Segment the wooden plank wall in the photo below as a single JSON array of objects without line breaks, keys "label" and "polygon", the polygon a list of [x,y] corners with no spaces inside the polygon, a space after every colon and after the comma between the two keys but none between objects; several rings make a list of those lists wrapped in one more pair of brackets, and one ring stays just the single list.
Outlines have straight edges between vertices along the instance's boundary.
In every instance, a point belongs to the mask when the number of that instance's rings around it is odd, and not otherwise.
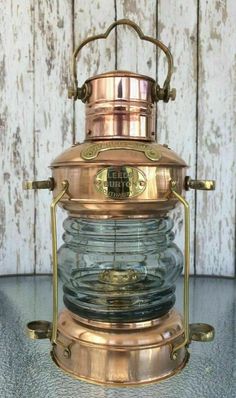
[{"label": "wooden plank wall", "polygon": [[[21,186],[24,179],[45,179],[51,174],[47,167],[56,155],[76,141],[82,141],[84,128],[84,105],[67,100],[67,86],[70,79],[70,60],[73,47],[89,35],[103,32],[111,22],[120,18],[129,18],[137,22],[146,34],[160,38],[172,51],[175,66],[172,86],[177,88],[177,98],[174,103],[158,104],[157,129],[158,142],[167,144],[184,158],[190,166],[189,173],[193,178],[216,178],[217,188],[215,192],[189,192],[188,197],[191,207],[191,273],[227,276],[235,276],[234,252],[235,244],[235,199],[236,59],[235,47],[236,37],[236,2],[232,0],[207,1],[201,0],[139,0],[98,0],[92,1],[70,0],[6,1],[0,0],[0,122],[1,164],[0,231],[0,274],[51,273],[49,217],[50,194],[46,192],[23,192]],[[81,84],[88,76],[117,68],[135,71],[152,76],[162,82],[166,72],[166,59],[150,44],[139,41],[135,32],[128,28],[119,27],[107,39],[91,44],[84,49],[78,63],[78,74]],[[183,211],[179,208],[172,213],[175,220],[176,242],[183,247]],[[64,216],[60,211],[59,217],[62,221]]]},{"label": "wooden plank wall", "polygon": [[2,274],[15,273],[30,273],[34,271],[34,197],[29,193],[22,192],[22,181],[34,175],[34,49],[34,13],[32,9],[33,2],[29,1],[23,6],[22,2],[12,2],[1,0],[0,5],[0,132],[1,191],[0,204],[0,227],[1,231],[0,242],[0,262]]}]

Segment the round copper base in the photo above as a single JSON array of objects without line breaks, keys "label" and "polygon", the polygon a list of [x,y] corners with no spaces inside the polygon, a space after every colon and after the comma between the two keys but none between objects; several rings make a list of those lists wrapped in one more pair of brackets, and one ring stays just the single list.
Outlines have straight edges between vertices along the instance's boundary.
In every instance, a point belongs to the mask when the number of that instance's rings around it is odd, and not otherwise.
[{"label": "round copper base", "polygon": [[183,340],[183,327],[182,318],[174,309],[162,317],[151,321],[135,323],[106,323],[87,320],[77,316],[65,309],[60,315],[58,322],[58,337],[51,354],[55,363],[66,372],[71,374],[77,378],[88,382],[121,387],[139,385],[160,381],[175,374],[184,367],[188,360],[189,355],[185,346],[179,350],[175,360],[172,356],[172,347]]}]

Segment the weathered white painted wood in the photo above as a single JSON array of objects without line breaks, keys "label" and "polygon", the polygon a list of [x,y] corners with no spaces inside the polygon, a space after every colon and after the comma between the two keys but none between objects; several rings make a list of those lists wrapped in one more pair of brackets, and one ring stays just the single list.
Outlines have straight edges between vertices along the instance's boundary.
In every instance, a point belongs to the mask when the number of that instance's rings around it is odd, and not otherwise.
[{"label": "weathered white painted wood", "polygon": [[[155,78],[156,72],[156,47],[151,43],[145,41],[141,41],[136,32],[131,27],[117,27],[117,69],[137,72]],[[138,2],[130,0],[121,0],[117,2],[117,19],[127,18],[133,21],[139,25],[145,35],[156,37],[156,0],[142,0]]]},{"label": "weathered white painted wood", "polygon": [[[97,35],[104,32],[115,19],[115,10],[113,1],[102,0],[98,0],[90,2],[85,2],[81,0],[75,0],[74,5],[74,36],[75,48],[85,39],[89,36]],[[83,48],[78,58],[77,69],[79,85],[82,85],[86,79],[97,74],[110,71],[115,69],[115,36],[113,31],[106,40],[100,40],[90,43]],[[85,134],[85,105],[80,101],[76,101],[75,108],[75,120],[76,140],[80,142],[84,140]]]},{"label": "weathered white painted wood", "polygon": [[34,198],[22,191],[22,182],[29,177],[29,173],[34,173],[34,147],[33,124],[34,113],[33,104],[33,32],[32,1],[22,2],[17,0],[13,2],[0,0],[0,110],[1,186],[0,209],[0,274],[30,273],[34,272]]},{"label": "weathered white painted wood", "polygon": [[[50,175],[49,165],[54,157],[72,144],[73,132],[73,104],[67,97],[67,86],[73,43],[78,44],[89,35],[103,32],[115,18],[130,18],[140,25],[145,34],[156,36],[156,20],[158,16],[158,37],[171,48],[174,58],[175,70],[172,86],[177,88],[177,98],[174,103],[158,104],[158,141],[167,144],[184,158],[191,167],[188,172],[193,178],[197,169],[198,178],[216,178],[217,190],[213,193],[197,193],[196,265],[198,274],[234,275],[235,167],[235,140],[236,114],[235,109],[236,87],[235,79],[236,61],[234,48],[236,40],[235,22],[236,18],[236,3],[232,0],[209,2],[200,1],[199,40],[199,80],[198,127],[196,121],[197,79],[197,0],[168,1],[142,0],[138,2],[127,0],[83,2],[79,0],[52,1],[42,0],[25,4],[0,0],[0,113],[2,189],[0,213],[1,219],[0,263],[1,267],[0,274],[15,273],[50,272],[51,239],[50,234],[49,206],[52,194],[45,192],[23,192],[21,186],[24,179],[44,179]],[[117,27],[118,39],[117,68],[135,71],[156,77],[155,47],[150,44],[142,42],[130,28]],[[83,49],[78,65],[79,81],[81,85],[88,76],[115,69],[115,35],[113,31],[106,41],[96,42]],[[84,139],[84,105],[77,102],[75,106],[76,139]],[[180,207],[174,214],[177,233],[177,243],[183,247],[182,228],[183,213]],[[160,84],[165,79],[166,67],[163,56],[159,54],[158,76]],[[194,238],[194,191],[186,194],[191,206],[192,216],[192,255]],[[58,214],[61,220],[65,216]]]},{"label": "weathered white painted wood", "polygon": [[[105,2],[98,2],[83,10],[84,4],[80,1],[75,2],[73,10],[71,1],[62,3],[47,1],[49,2],[38,2],[35,15],[36,21],[35,31],[36,37],[36,49],[35,88],[36,98],[35,115],[36,165],[37,179],[43,179],[51,174],[47,168],[52,159],[65,149],[73,144],[73,102],[67,99],[67,88],[70,77],[70,67],[73,48],[73,40],[77,44],[87,36],[95,33],[95,26],[92,33],[90,28],[93,24],[93,19],[96,14],[96,28],[99,28],[96,33],[103,31],[108,23],[114,19],[114,15],[110,16],[108,11],[109,7],[106,7],[108,13],[103,13]],[[49,210],[51,196],[49,192],[40,191],[36,193],[36,255],[37,273],[51,272],[51,244]],[[112,64],[111,69],[114,69],[114,62],[115,56],[111,57],[109,39],[105,45],[95,43],[96,50],[87,49],[87,57],[82,54],[78,76],[81,82],[91,75],[105,69],[111,60]],[[81,111],[78,117],[78,129],[82,140],[84,136],[84,117],[84,105],[77,102],[75,107],[76,113],[75,120],[77,120],[78,107]],[[62,235],[62,222],[66,216],[65,212],[58,210],[58,237]],[[91,63],[91,52],[94,57]],[[114,12],[114,6],[109,9]],[[75,31],[71,31],[74,25]],[[59,246],[62,239],[59,238]]]},{"label": "weathered white painted wood", "polygon": [[216,191],[208,193],[197,192],[197,211],[198,215],[196,232],[197,242],[197,270],[199,274],[234,275],[235,230],[234,226],[235,216],[235,165],[236,153],[235,149],[236,113],[236,57],[235,53],[236,33],[235,23],[236,19],[236,1],[228,0],[212,2],[207,2],[200,0],[199,40],[199,113],[198,152],[198,164],[197,169],[199,178],[212,178],[216,180]]},{"label": "weathered white painted wood", "polygon": [[[196,99],[197,77],[196,69],[197,63],[197,0],[182,0],[177,2],[173,0],[168,1],[168,6],[165,0],[158,0],[158,38],[169,47],[172,53],[174,61],[174,72],[171,86],[176,88],[177,92],[177,96],[175,101],[166,104],[162,102],[158,102],[157,132],[158,140],[161,144],[165,143],[182,157],[190,167],[187,172],[193,179],[195,175],[196,149]],[[175,222],[176,239],[175,240],[179,247],[183,248],[183,216],[184,214],[182,205],[179,205],[172,214]],[[191,211],[191,273],[194,273],[194,214],[195,208],[194,191],[187,192],[186,198],[189,202]],[[165,56],[159,51],[158,64],[158,82],[162,85],[166,77],[167,65]]]},{"label": "weathered white painted wood", "polygon": [[[71,54],[73,50],[72,11],[72,1],[68,0],[61,2],[54,0],[40,0],[35,3],[35,167],[37,179],[44,179],[51,175],[50,171],[48,167],[53,159],[65,149],[72,145],[73,137],[72,127],[73,125],[73,104],[67,97],[67,89],[70,72],[69,70]],[[50,260],[51,250],[50,221],[50,209],[51,193],[47,191],[38,191],[36,194],[36,205],[35,236],[37,273],[51,272],[51,264]],[[63,216],[60,211],[58,218],[62,220]],[[62,229],[60,227],[58,236],[61,236]]]}]

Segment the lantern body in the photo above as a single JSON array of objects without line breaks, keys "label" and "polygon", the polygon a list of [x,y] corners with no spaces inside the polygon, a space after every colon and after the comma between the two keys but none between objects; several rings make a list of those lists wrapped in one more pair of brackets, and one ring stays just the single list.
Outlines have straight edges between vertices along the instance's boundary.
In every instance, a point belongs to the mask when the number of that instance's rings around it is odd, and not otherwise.
[{"label": "lantern body", "polygon": [[[172,347],[178,346],[184,335],[183,319],[173,308],[175,301],[175,282],[183,268],[183,255],[174,242],[173,221],[169,213],[179,201],[170,194],[170,181],[176,181],[176,191],[182,195],[186,163],[170,148],[155,143],[155,134],[153,129],[154,111],[152,95],[154,81],[148,77],[128,72],[115,71],[94,77],[87,82],[91,94],[86,103],[86,139],[84,143],[77,144],[57,157],[51,165],[55,186],[52,194],[56,199],[63,181],[68,181],[69,188],[58,204],[69,213],[64,225],[63,243],[58,252],[58,270],[63,283],[64,303],[66,307],[58,319],[58,338],[62,343],[53,347],[53,358],[59,366],[81,378],[101,383],[130,385],[155,381],[175,373],[184,366],[188,358],[188,352],[185,345],[178,350],[178,358],[172,359]],[[141,364],[151,359],[151,364],[145,371]],[[65,358],[64,347],[70,347],[69,358]],[[78,359],[82,356],[84,360],[83,364]]]},{"label": "lantern body", "polygon": [[[53,322],[37,321],[27,324],[31,338],[50,338],[52,343],[51,357],[59,367],[81,379],[109,385],[134,385],[154,382],[173,375],[185,366],[189,358],[188,347],[191,340],[210,341],[214,336],[214,329],[209,325],[201,324],[189,325],[189,207],[184,197],[186,189],[214,189],[214,181],[193,180],[185,176],[187,165],[169,146],[156,143],[154,103],[160,100],[167,102],[175,99],[175,90],[169,88],[173,65],[172,57],[167,47],[156,39],[145,36],[136,24],[128,20],[120,20],[113,23],[103,35],[87,38],[73,53],[73,69],[74,87],[69,89],[69,95],[86,103],[85,141],[74,145],[55,159],[51,164],[52,176],[48,181],[26,182],[26,188],[49,188],[52,192],[51,215],[53,252]],[[82,87],[78,87],[76,63],[76,57],[83,46],[95,39],[105,38],[116,25],[129,25],[136,31],[141,39],[151,42],[161,49],[167,57],[168,65],[167,77],[162,87],[149,77],[126,71],[114,71],[89,78]],[[171,211],[179,201],[184,205],[184,226],[185,234],[184,257],[174,242],[173,223]],[[184,266],[184,318],[173,308],[175,301],[175,282]],[[57,250],[56,215],[55,209],[57,205],[67,211],[67,218],[64,223],[63,245]],[[62,278],[65,308],[58,317],[58,274]]]}]

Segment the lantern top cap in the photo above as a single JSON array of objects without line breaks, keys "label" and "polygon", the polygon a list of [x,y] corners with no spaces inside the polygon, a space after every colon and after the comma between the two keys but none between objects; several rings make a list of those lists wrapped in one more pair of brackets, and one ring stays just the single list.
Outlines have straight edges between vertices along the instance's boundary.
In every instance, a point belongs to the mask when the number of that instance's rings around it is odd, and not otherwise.
[{"label": "lantern top cap", "polygon": [[123,70],[112,70],[114,71],[110,71],[100,74],[98,74],[87,79],[86,82],[86,83],[96,79],[114,77],[121,77],[134,78],[151,81],[151,82],[155,83],[155,80],[152,78],[146,75],[141,74],[129,71]]}]

